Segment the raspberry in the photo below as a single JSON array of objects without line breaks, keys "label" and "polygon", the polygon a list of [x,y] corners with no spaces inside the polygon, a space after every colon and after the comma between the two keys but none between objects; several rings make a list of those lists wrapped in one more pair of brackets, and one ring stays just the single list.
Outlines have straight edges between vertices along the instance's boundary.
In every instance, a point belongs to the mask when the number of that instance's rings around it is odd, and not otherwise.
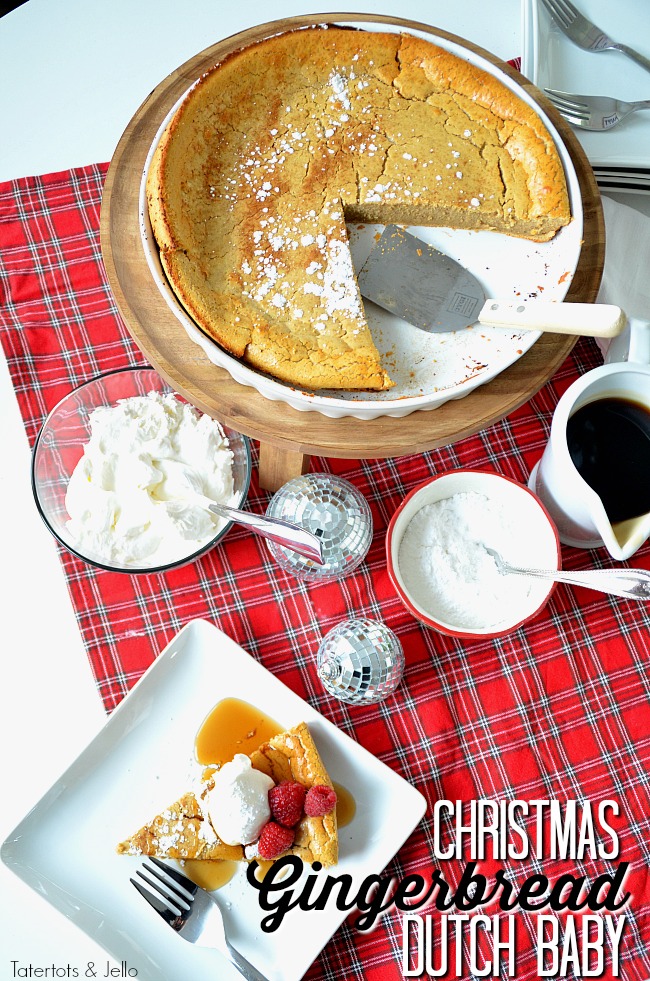
[{"label": "raspberry", "polygon": [[308,790],[305,798],[304,807],[305,814],[312,817],[319,816],[323,816],[335,809],[337,801],[337,797],[335,792],[332,787],[321,785],[315,785]]},{"label": "raspberry", "polygon": [[263,828],[258,843],[258,851],[259,857],[265,860],[273,860],[279,857],[289,849],[293,843],[295,835],[293,829],[284,827],[270,820]]},{"label": "raspberry", "polygon": [[294,827],[302,817],[305,797],[305,789],[302,784],[290,781],[285,781],[271,788],[268,795],[272,819],[287,828]]}]

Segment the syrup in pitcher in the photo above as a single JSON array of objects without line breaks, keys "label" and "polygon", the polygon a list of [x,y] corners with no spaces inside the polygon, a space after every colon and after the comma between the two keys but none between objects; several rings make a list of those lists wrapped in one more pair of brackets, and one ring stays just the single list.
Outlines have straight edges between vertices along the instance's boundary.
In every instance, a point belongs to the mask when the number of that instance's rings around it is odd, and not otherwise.
[{"label": "syrup in pitcher", "polygon": [[590,402],[580,407],[569,419],[567,425],[567,445],[574,465],[584,480],[600,496],[609,521],[613,524],[635,518],[650,512],[650,409],[642,403],[618,397],[605,397]]}]

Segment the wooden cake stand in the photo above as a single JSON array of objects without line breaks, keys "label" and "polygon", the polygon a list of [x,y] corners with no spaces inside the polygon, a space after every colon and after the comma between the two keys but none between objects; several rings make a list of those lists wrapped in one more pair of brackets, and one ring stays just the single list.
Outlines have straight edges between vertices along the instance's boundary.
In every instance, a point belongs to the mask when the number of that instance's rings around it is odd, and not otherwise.
[{"label": "wooden cake stand", "polygon": [[[399,419],[384,417],[366,421],[350,418],[331,419],[315,411],[301,412],[282,402],[274,402],[235,381],[226,370],[214,365],[189,337],[158,290],[149,270],[140,237],[139,192],[147,155],[164,118],[193,81],[229,53],[269,35],[269,24],[250,29],[199,53],[164,79],[137,111],[118,144],[107,175],[101,213],[101,246],[108,279],[120,312],[131,335],[149,361],[176,391],[198,408],[232,428],[260,442],[259,486],[274,492],[290,478],[308,471],[310,455],[355,459],[398,457],[453,443],[494,424],[530,399],[554,374],[575,344],[575,337],[543,334],[528,352],[504,372],[461,399],[450,401],[430,411],[419,410]],[[570,153],[579,181],[584,212],[584,238],[577,269],[566,299],[589,302],[596,300],[604,261],[604,223],[597,184],[585,154],[572,131],[541,93],[515,70],[482,49],[452,35],[404,19],[374,15],[346,14],[329,16],[333,22],[379,22],[422,31],[459,43],[495,64],[537,100],[554,123]],[[313,23],[313,17],[300,16],[276,22],[271,33]]]}]

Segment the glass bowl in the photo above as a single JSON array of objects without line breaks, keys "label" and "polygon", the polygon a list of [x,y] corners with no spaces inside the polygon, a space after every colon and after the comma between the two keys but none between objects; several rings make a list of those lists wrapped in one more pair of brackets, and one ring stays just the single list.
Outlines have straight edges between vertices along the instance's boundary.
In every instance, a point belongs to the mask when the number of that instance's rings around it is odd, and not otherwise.
[{"label": "glass bowl", "polygon": [[[500,551],[495,539],[494,508],[507,516],[510,535],[509,547],[517,550],[516,556],[504,552],[503,557],[516,565],[557,570],[561,565],[561,552],[557,530],[543,504],[527,487],[496,472],[461,469],[436,476],[413,490],[401,503],[390,522],[386,542],[388,574],[401,600],[411,614],[427,626],[447,635],[469,640],[500,637],[510,633],[540,614],[555,589],[556,583],[546,580],[506,575],[500,579],[494,562],[481,546],[488,545]],[[462,528],[460,518],[448,520],[448,533],[443,550],[435,550],[430,543],[424,544],[424,537],[433,518],[431,511],[420,514],[423,508],[465,493],[481,495],[472,499],[472,513]],[[457,579],[450,575],[446,555],[457,564]],[[454,606],[454,589],[459,596],[466,594],[465,605]],[[405,538],[408,526],[415,519],[410,541]],[[472,541],[467,536],[467,530],[477,531]],[[437,541],[443,541],[442,531]]]},{"label": "glass bowl", "polygon": [[[233,522],[226,523],[211,540],[199,547],[193,542],[188,544],[192,551],[167,564],[144,566],[115,563],[98,554],[91,554],[83,549],[69,530],[65,498],[70,477],[82,455],[90,436],[89,416],[99,406],[109,406],[133,396],[146,396],[149,392],[174,393],[172,389],[153,368],[132,367],[101,375],[84,383],[64,397],[48,415],[37,437],[32,456],[32,487],[37,508],[48,529],[59,542],[73,554],[89,564],[105,570],[139,574],[162,572],[191,563],[214,547],[228,532]],[[222,425],[233,455],[233,478],[236,497],[235,506],[242,507],[247,497],[251,475],[251,455],[249,442],[246,437]]]}]

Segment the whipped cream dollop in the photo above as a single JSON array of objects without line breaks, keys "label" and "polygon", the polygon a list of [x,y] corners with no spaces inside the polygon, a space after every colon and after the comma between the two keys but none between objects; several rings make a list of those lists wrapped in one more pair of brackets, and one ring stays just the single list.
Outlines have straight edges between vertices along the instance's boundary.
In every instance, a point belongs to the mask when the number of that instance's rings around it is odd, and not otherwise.
[{"label": "whipped cream dollop", "polygon": [[118,563],[136,567],[166,565],[193,554],[215,537],[225,521],[192,501],[192,487],[218,503],[237,504],[233,484],[233,454],[219,423],[171,395],[152,392],[95,409],[90,416],[91,437],[69,481],[65,502],[69,517],[68,528],[80,551],[108,564]]},{"label": "whipped cream dollop", "polygon": [[243,754],[237,754],[213,775],[214,787],[206,794],[206,807],[210,821],[218,837],[226,844],[233,845],[237,844],[248,845],[258,840],[263,827],[270,819],[270,808],[268,798],[268,793],[275,783],[269,776],[253,768],[250,759]]}]

